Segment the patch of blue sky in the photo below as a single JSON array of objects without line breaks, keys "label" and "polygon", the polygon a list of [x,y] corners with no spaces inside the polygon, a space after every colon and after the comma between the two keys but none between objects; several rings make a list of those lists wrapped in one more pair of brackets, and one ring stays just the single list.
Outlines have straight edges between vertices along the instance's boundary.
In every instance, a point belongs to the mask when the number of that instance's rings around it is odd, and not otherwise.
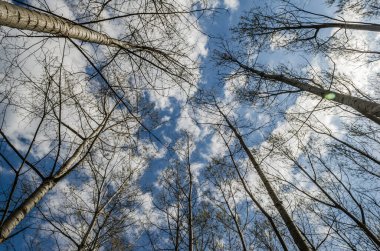
[{"label": "patch of blue sky", "polygon": [[153,185],[157,178],[157,176],[164,168],[168,166],[168,160],[174,156],[173,145],[180,136],[180,132],[176,130],[177,126],[177,121],[181,115],[181,111],[179,101],[172,97],[169,98],[170,102],[170,106],[166,109],[162,109],[157,111],[157,118],[162,121],[158,121],[154,122],[160,125],[155,128],[151,127],[152,123],[147,120],[143,121],[144,125],[150,130],[141,130],[140,135],[142,139],[151,141],[158,148],[165,148],[166,152],[164,156],[160,158],[154,159],[150,161],[149,165],[146,170],[141,179],[140,183],[143,189],[154,189]]}]

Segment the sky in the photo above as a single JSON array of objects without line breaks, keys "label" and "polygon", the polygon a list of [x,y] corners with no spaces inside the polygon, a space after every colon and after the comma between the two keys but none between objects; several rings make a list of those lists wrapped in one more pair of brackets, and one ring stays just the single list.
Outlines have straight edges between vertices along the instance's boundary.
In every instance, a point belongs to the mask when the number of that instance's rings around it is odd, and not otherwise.
[{"label": "sky", "polygon": [[[207,55],[201,58],[201,63],[200,67],[202,75],[199,83],[200,89],[211,90],[211,92],[221,97],[225,95],[224,90],[225,83],[222,75],[222,71],[218,69],[215,62],[212,57],[215,51],[221,49],[221,44],[225,42],[233,36],[231,29],[239,23],[241,17],[251,8],[264,5],[263,1],[237,0],[226,0],[218,3],[217,7],[224,10],[218,10],[216,14],[212,14],[200,19],[200,26],[208,37],[206,47]],[[196,126],[191,120],[190,115],[181,113],[180,105],[173,99],[169,110],[162,111],[162,117],[169,116],[168,121],[155,132],[161,138],[169,137],[171,139],[178,137],[178,128],[198,131],[194,134],[205,134],[198,130],[204,130]],[[165,157],[160,160],[155,160],[151,162],[150,167],[144,176],[143,183],[151,183],[144,180],[153,181],[156,179],[156,175],[160,172],[161,167],[165,167],[167,160],[172,154],[169,150]],[[196,149],[193,153],[194,160],[204,162],[202,154],[205,150],[210,148],[212,135],[208,135],[199,142]],[[322,13],[327,10],[323,5],[321,1],[301,1],[302,5],[317,12]],[[297,62],[301,59],[288,54],[284,59],[284,62],[289,61]],[[270,63],[274,60],[278,62],[280,58],[271,56],[262,58]],[[331,9],[326,13],[331,14]]]},{"label": "sky", "polygon": [[[139,140],[148,142],[143,151],[152,155],[148,162],[142,164],[141,178],[137,181],[146,199],[147,208],[151,207],[152,197],[159,189],[157,181],[162,172],[169,164],[169,160],[177,155],[173,150],[176,142],[182,135],[180,130],[185,130],[194,136],[194,146],[191,156],[192,164],[200,171],[213,156],[218,155],[218,151],[223,151],[220,138],[211,131],[207,126],[196,124],[193,118],[196,116],[188,105],[188,100],[177,89],[163,81],[162,85],[164,90],[169,90],[164,96],[153,92],[146,94],[141,102],[152,102],[152,107],[158,114],[160,126],[152,129],[151,133],[141,132]],[[193,56],[200,59],[198,74],[198,88],[212,91],[223,101],[230,101],[232,95],[228,88],[235,83],[225,81],[212,58],[214,50],[220,49],[220,44],[225,40],[231,39],[232,34],[230,28],[235,26],[239,21],[241,16],[254,5],[259,6],[264,1],[234,0],[215,1],[214,7],[221,8],[215,14],[207,13],[201,17],[198,24],[201,32],[188,33],[188,44],[197,45]],[[30,141],[37,123],[34,119],[31,124],[25,123],[26,119],[21,115],[16,117],[16,113],[2,119],[7,122],[7,132],[17,147],[26,152],[26,143]],[[308,59],[313,66],[323,68],[325,63],[325,59],[307,55],[300,56],[294,53],[275,52],[276,54],[265,54],[259,58],[262,62],[272,66],[281,63],[293,65],[302,65]],[[252,133],[248,141],[251,147],[255,147],[265,153],[268,142],[266,140],[269,134],[287,131],[290,126],[283,119],[279,118],[275,123],[259,132]],[[243,120],[258,124],[263,123],[268,119],[265,114],[256,112],[251,106],[242,106],[230,112],[234,116]],[[83,71],[84,75],[94,73],[80,54],[71,48],[66,64],[75,71]],[[293,99],[284,105],[284,109],[290,113],[302,107],[306,110],[318,105],[316,102],[301,98]],[[309,10],[334,15],[333,9],[324,7],[323,1],[303,1],[299,0],[294,2]],[[75,20],[75,10],[71,10],[64,0],[51,4],[56,13]],[[49,142],[51,135],[44,135],[40,141],[45,143],[36,149],[32,149],[30,156],[32,160],[47,153],[50,147]],[[328,114],[316,113],[316,117],[333,129],[339,132],[341,121]],[[354,76],[357,81],[370,69],[357,65],[349,67],[341,67],[341,71]],[[29,250],[23,242],[24,234],[13,239],[12,246],[0,246],[0,251],[11,249],[16,250]],[[31,64],[31,55],[25,55],[23,68],[26,74],[43,75],[40,69]],[[95,49],[89,45],[83,45],[89,54],[93,53],[101,61],[110,52],[103,48]],[[123,32],[116,23],[112,23],[101,28],[111,36],[119,36]],[[12,181],[1,166],[1,181],[3,186]],[[66,184],[75,180],[77,173],[67,176],[67,181],[62,183],[60,188],[65,189]],[[53,46],[61,47],[65,46],[62,42],[58,42],[54,45],[45,45],[54,56],[55,50]],[[68,118],[72,117],[74,125],[78,125],[81,117],[74,114],[64,114]],[[287,170],[280,174],[289,178],[293,173]],[[6,154],[12,155],[12,151],[3,147],[1,150]],[[39,162],[43,166],[48,166],[50,159]],[[57,203],[52,196],[44,202]],[[154,122],[147,120],[142,122],[149,127]],[[25,232],[26,235],[33,236],[33,228]],[[253,184],[257,181],[257,177],[249,176]],[[16,156],[10,156],[15,163],[19,161]],[[313,137],[306,133],[305,142]],[[340,65],[344,65],[344,59],[338,58]],[[79,92],[87,86],[77,86]],[[91,83],[96,83],[99,79],[93,78]],[[197,90],[193,90],[191,95],[196,95]],[[44,60],[36,55],[36,60]],[[129,67],[119,62],[121,67]],[[20,87],[20,92],[28,92]],[[91,102],[87,105],[91,111]],[[296,140],[290,137],[288,141]],[[141,242],[147,241],[142,237]],[[70,152],[70,148],[63,151]],[[362,82],[363,88],[367,85]],[[376,65],[370,67],[380,67]],[[198,171],[198,175],[202,172]]]}]

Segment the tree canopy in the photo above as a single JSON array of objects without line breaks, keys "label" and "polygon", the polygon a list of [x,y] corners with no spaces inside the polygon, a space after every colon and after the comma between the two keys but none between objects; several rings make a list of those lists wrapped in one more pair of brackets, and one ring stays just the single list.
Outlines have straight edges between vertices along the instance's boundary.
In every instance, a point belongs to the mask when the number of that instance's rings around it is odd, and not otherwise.
[{"label": "tree canopy", "polygon": [[380,172],[380,90],[378,83],[380,66],[378,46],[380,42],[379,1],[333,0],[305,2],[295,0],[257,1],[182,0],[22,1],[0,1],[0,250],[325,250],[380,250],[380,199],[378,195]]}]

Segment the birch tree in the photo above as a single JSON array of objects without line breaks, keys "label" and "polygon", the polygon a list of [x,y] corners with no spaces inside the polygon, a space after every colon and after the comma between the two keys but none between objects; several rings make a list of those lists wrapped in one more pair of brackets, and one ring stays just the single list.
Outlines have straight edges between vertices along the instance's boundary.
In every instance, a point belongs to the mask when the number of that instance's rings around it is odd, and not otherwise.
[{"label": "birch tree", "polygon": [[[275,219],[262,204],[259,200],[254,194],[247,181],[246,180],[244,173],[247,173],[247,170],[245,170],[241,167],[245,164],[238,161],[235,155],[239,151],[233,151],[229,143],[225,137],[221,132],[220,135],[224,143],[226,148],[228,149],[226,157],[231,160],[229,161],[225,160],[221,162],[226,164],[230,162],[230,163],[235,171],[235,175],[232,175],[232,177],[237,177],[237,179],[240,184],[245,192],[247,196],[251,201],[252,205],[250,206],[257,208],[258,212],[261,212],[269,223],[274,232],[272,240],[266,240],[265,236],[257,238],[263,242],[265,246],[271,249],[276,247],[274,239],[278,239],[283,250],[288,250],[287,244],[285,243],[283,230],[278,227]],[[264,227],[263,231],[267,232],[268,227]],[[261,224],[264,226],[266,224]]]},{"label": "birch tree", "polygon": [[[359,116],[363,116],[379,124],[379,102],[371,90],[377,90],[371,79],[377,72],[368,72],[364,79],[356,79],[355,81],[344,74],[344,66],[335,62],[345,57],[349,61],[356,61],[363,58],[363,65],[367,62],[377,62],[376,37],[380,26],[376,23],[354,21],[317,13],[299,7],[290,1],[282,1],[272,6],[254,8],[241,18],[241,22],[234,28],[235,37],[238,42],[230,45],[222,45],[222,49],[216,55],[220,64],[226,71],[224,76],[230,79],[234,78],[245,77],[246,84],[242,84],[239,92],[248,100],[268,99],[272,100],[278,96],[291,94],[295,97],[304,93],[320,100],[320,106],[329,107],[337,105],[348,111],[353,111],[344,107],[351,107]],[[285,54],[292,58],[287,62],[276,63],[268,67],[262,55],[277,53]],[[364,89],[358,88],[368,82],[373,86]],[[318,64],[309,62],[318,60]],[[375,64],[371,69],[376,70]],[[281,57],[280,61],[288,57]],[[357,1],[359,5],[361,1]]]},{"label": "birch tree", "polygon": [[[80,40],[84,42],[94,43],[121,49],[131,54],[137,58],[141,59],[171,75],[178,77],[181,77],[179,72],[186,72],[184,65],[181,64],[178,59],[178,52],[165,51],[142,44],[136,44],[111,37],[104,33],[98,32],[81,24],[77,24],[73,21],[58,17],[56,15],[48,14],[18,6],[2,1],[0,3],[0,25],[23,30],[27,30],[45,33],[60,37]],[[142,56],[139,51],[148,53]],[[115,17],[114,19],[122,18],[120,17]],[[176,11],[170,10],[174,13]],[[98,20],[97,22],[102,22]]]},{"label": "birch tree", "polygon": [[[247,14],[241,18],[241,22],[234,30],[239,36],[241,40],[247,39],[256,44],[260,44],[262,49],[268,49],[271,47],[281,47],[289,50],[314,52],[315,53],[324,52],[322,53],[331,52],[350,54],[368,54],[375,57],[380,53],[375,49],[369,49],[365,41],[355,42],[354,35],[360,31],[365,31],[376,34],[380,31],[380,26],[377,22],[351,20],[343,17],[336,17],[318,13],[299,7],[290,1],[284,0],[279,3],[276,7],[269,6],[254,8]],[[337,10],[343,14],[343,8],[352,11],[355,9],[365,9],[364,5],[371,6],[376,6],[366,1],[355,1],[356,4],[346,0],[346,4],[337,4],[343,6]],[[326,1],[332,4],[337,1]]]},{"label": "birch tree", "polygon": [[[221,107],[221,103],[218,102],[212,94],[206,98],[204,94],[197,102],[201,102],[203,108],[215,118],[219,117],[218,124],[226,128],[233,136],[234,140],[238,143],[244,153],[247,160],[250,164],[253,170],[258,176],[260,181],[264,188],[265,193],[269,198],[273,207],[279,215],[286,228],[289,232],[294,244],[300,250],[307,250],[311,249],[306,239],[300,232],[296,222],[292,218],[280,198],[281,195],[276,191],[271,182],[250,149],[249,148],[242,135],[232,121],[226,114]],[[216,121],[212,124],[217,124]]]},{"label": "birch tree", "polygon": [[[11,168],[15,173],[15,178],[13,182],[11,191],[8,198],[6,207],[2,217],[3,218],[1,228],[1,242],[5,241],[10,235],[13,230],[41,200],[46,194],[50,190],[61,180],[66,176],[81,163],[94,144],[106,127],[112,113],[116,106],[113,106],[110,111],[103,105],[104,113],[104,117],[97,124],[95,128],[90,131],[88,135],[81,136],[82,140],[72,153],[61,165],[56,167],[58,160],[53,166],[49,174],[42,174],[36,167],[32,167],[41,179],[40,183],[31,194],[26,197],[19,205],[15,205],[11,212],[9,211],[14,192],[17,186],[19,176],[25,164],[26,159],[35,140],[32,140],[28,151],[25,157],[20,154],[19,156],[22,160],[21,164],[17,169],[12,166]],[[17,154],[18,152],[14,146],[7,138],[3,131],[1,133],[3,138],[9,147],[13,149]],[[5,161],[10,162],[5,156],[2,157]],[[41,120],[43,123],[44,114]],[[35,138],[37,136],[38,130],[35,135]]]},{"label": "birch tree", "polygon": [[220,109],[219,111],[224,119],[228,126],[233,132],[235,136],[248,156],[249,159],[258,174],[266,189],[271,200],[281,216],[287,227],[295,243],[300,250],[308,250],[310,249],[300,232],[283,205],[275,191],[273,189],[270,183],[249,149],[245,143],[242,137],[238,131],[233,125],[224,113]]},{"label": "birch tree", "polygon": [[136,178],[138,178],[145,165],[144,159],[125,152],[109,151],[113,149],[103,146],[109,149],[98,149],[89,153],[91,157],[86,159],[80,167],[88,172],[75,172],[79,180],[84,180],[79,189],[74,184],[67,187],[62,191],[58,191],[57,196],[62,197],[58,206],[47,199],[46,205],[38,206],[41,216],[41,220],[38,227],[40,234],[32,241],[31,245],[36,247],[45,240],[44,235],[48,235],[50,239],[54,239],[58,249],[97,250],[104,248],[108,248],[120,250],[133,248],[140,235],[136,229],[141,228],[140,223],[136,217],[138,208],[141,204],[140,200],[141,192],[136,183]]},{"label": "birch tree", "polygon": [[[378,124],[380,124],[380,104],[372,100],[357,97],[341,93],[337,90],[330,90],[331,86],[338,85],[333,83],[335,81],[339,83],[338,77],[333,75],[327,75],[331,77],[330,88],[323,88],[323,81],[318,81],[315,77],[301,76],[290,73],[290,70],[283,67],[279,69],[279,72],[262,69],[259,66],[251,65],[244,63],[230,53],[226,52],[221,54],[220,55],[221,63],[235,65],[234,69],[237,73],[237,76],[242,75],[246,76],[254,84],[246,91],[239,90],[244,93],[242,97],[248,100],[258,98],[260,98],[260,93],[263,93],[263,96],[273,96],[290,93],[295,89],[301,92],[309,93],[327,101],[332,101],[342,105],[350,107],[369,119]],[[282,88],[282,85],[288,86],[291,88]],[[234,77],[233,73],[230,77]]]},{"label": "birch tree", "polygon": [[[20,223],[46,195],[48,191],[56,187],[66,177],[71,177],[72,171],[78,168],[88,157],[90,152],[104,144],[114,144],[117,149],[131,146],[135,135],[144,130],[149,134],[149,128],[142,123],[142,117],[147,118],[153,111],[147,107],[152,104],[140,97],[149,95],[158,102],[168,89],[168,86],[183,90],[182,97],[192,91],[192,81],[184,76],[196,76],[196,54],[192,58],[185,52],[195,45],[190,43],[179,30],[193,25],[196,20],[190,15],[189,5],[163,2],[157,3],[136,2],[131,6],[124,1],[109,1],[101,5],[93,1],[84,1],[69,4],[69,10],[78,15],[82,23],[72,21],[49,10],[49,6],[15,5],[1,1],[0,4],[2,64],[1,71],[4,77],[2,81],[1,104],[2,123],[1,132],[1,160],[9,173],[1,179],[8,180],[1,194],[4,205],[1,209],[1,243],[27,229]],[[113,39],[103,31],[106,22],[115,22],[125,29]],[[35,132],[11,130],[15,119],[24,128],[34,128]],[[105,12],[112,16],[108,19],[103,16]],[[159,27],[158,23],[166,24]]]}]

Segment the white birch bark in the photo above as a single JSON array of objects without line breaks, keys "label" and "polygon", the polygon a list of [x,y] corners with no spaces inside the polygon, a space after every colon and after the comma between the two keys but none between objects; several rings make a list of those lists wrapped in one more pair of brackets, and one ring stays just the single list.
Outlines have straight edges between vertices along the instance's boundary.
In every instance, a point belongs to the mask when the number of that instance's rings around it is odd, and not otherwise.
[{"label": "white birch bark", "polygon": [[127,48],[139,47],[129,43],[112,38],[107,35],[90,29],[84,26],[79,25],[59,17],[28,9],[2,1],[0,1],[0,25],[9,27],[52,34],[59,36],[72,38],[87,42],[95,43],[109,46]]}]

